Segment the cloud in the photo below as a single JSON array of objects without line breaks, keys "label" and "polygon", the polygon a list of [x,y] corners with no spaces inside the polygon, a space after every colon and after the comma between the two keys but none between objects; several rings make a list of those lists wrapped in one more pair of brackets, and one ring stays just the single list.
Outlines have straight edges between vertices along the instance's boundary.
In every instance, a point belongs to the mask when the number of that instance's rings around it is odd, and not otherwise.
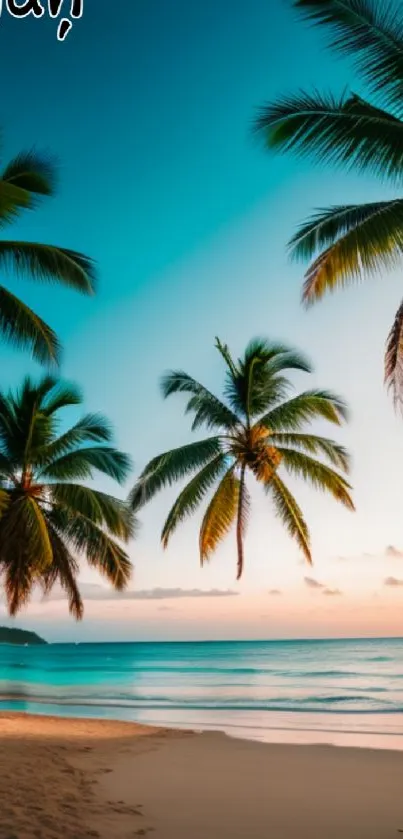
[{"label": "cloud", "polygon": [[391,577],[387,577],[384,581],[384,585],[390,587],[398,587],[403,586],[403,580],[390,576]]},{"label": "cloud", "polygon": [[[167,588],[156,588],[148,590],[127,590],[120,593],[96,584],[87,584],[83,583],[80,587],[81,592],[84,600],[100,601],[113,600],[123,601],[134,600],[140,600],[147,601],[192,598],[214,598],[234,596],[238,596],[238,592],[230,590],[213,589],[209,590],[195,589]],[[54,590],[47,599],[54,600],[58,600],[65,599],[65,594],[60,590]]]},{"label": "cloud", "polygon": [[389,557],[403,559],[403,551],[399,549],[392,545],[391,545],[386,548],[385,553],[386,556]]},{"label": "cloud", "polygon": [[316,590],[320,590],[323,595],[330,596],[338,596],[342,595],[342,591],[337,588],[332,588],[320,582],[313,578],[305,576],[304,581],[307,587]]},{"label": "cloud", "polygon": [[327,587],[313,578],[305,576],[304,579],[305,584],[310,588],[315,589],[324,589]]},{"label": "cloud", "polygon": [[358,555],[344,556],[339,556],[335,557],[337,561],[360,561],[393,559],[403,559],[403,551],[395,546],[389,545],[383,549],[376,553],[364,552]]},{"label": "cloud", "polygon": [[282,591],[274,588],[275,589],[270,589],[268,593],[272,596],[277,596],[282,595]]},{"label": "cloud", "polygon": [[163,612],[169,612],[176,611],[178,610],[173,607],[167,606],[162,605],[164,606],[161,606],[157,607],[157,610]]}]

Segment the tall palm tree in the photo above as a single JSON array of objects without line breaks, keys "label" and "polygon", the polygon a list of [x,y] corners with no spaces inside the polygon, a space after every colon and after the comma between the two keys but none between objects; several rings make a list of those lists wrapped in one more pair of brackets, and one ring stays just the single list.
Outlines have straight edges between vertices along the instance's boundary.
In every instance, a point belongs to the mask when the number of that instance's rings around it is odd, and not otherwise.
[{"label": "tall palm tree", "polygon": [[66,407],[81,404],[81,393],[76,387],[47,376],[35,384],[27,377],[17,394],[0,392],[0,577],[4,586],[9,611],[12,616],[28,602],[34,587],[40,586],[46,595],[57,582],[63,588],[68,599],[70,612],[79,620],[83,615],[83,604],[77,581],[81,555],[110,582],[116,590],[124,590],[130,578],[131,564],[120,542],[127,542],[134,533],[135,520],[126,502],[82,484],[97,471],[122,483],[130,469],[130,458],[110,445],[113,431],[102,415],[88,414],[59,434],[59,416]]},{"label": "tall palm tree", "polygon": [[291,536],[295,539],[307,560],[311,562],[310,534],[301,509],[281,475],[281,471],[302,478],[316,488],[325,490],[349,509],[354,509],[349,491],[350,487],[342,473],[348,471],[348,456],[346,450],[336,442],[304,431],[304,427],[319,417],[339,426],[346,417],[346,407],[342,400],[328,391],[309,390],[291,398],[286,398],[292,385],[286,373],[293,370],[311,372],[310,364],[295,350],[260,339],[251,340],[241,360],[234,360],[228,348],[216,338],[216,345],[226,365],[224,402],[184,371],[169,371],[162,379],[162,395],[167,397],[175,393],[189,394],[185,412],[193,415],[192,431],[204,427],[215,434],[207,438],[161,454],[150,461],[140,476],[130,495],[131,507],[135,512],[166,486],[194,474],[175,501],[162,530],[162,544],[166,547],[173,532],[185,518],[195,512],[210,490],[218,483],[209,501],[201,524],[199,541],[201,565],[209,558],[235,522],[236,526],[237,558],[237,580],[242,576],[244,560],[244,539],[249,513],[250,499],[247,483],[248,475],[256,479],[271,498],[276,512]]},{"label": "tall palm tree", "polygon": [[[81,253],[53,245],[13,240],[0,240],[0,269],[13,272],[18,277],[25,276],[40,282],[56,282],[70,287],[82,293],[93,294],[95,285],[95,270],[92,261]],[[0,177],[0,229],[16,220],[23,210],[36,208],[39,198],[54,195],[56,183],[56,170],[53,160],[31,151],[17,155],[4,169]],[[40,363],[59,362],[60,347],[57,337],[51,328],[34,312],[8,289],[0,284],[0,331],[3,337],[14,345],[28,348]]]},{"label": "tall palm tree", "polygon": [[[262,107],[254,127],[263,137],[268,148],[285,152],[289,151],[364,172],[369,171],[391,182],[396,188],[396,197],[390,200],[354,205],[332,206],[318,211],[302,225],[289,243],[293,257],[313,260],[305,275],[303,300],[307,306],[322,298],[325,293],[399,264],[403,253],[403,199],[400,191],[403,184],[403,14],[399,5],[379,0],[295,0],[294,5],[307,19],[329,30],[332,48],[344,54],[351,54],[372,98],[372,103],[353,92],[339,96],[315,91],[299,92]],[[387,340],[385,360],[385,381],[392,390],[395,400],[403,400],[403,301],[397,312]]]}]

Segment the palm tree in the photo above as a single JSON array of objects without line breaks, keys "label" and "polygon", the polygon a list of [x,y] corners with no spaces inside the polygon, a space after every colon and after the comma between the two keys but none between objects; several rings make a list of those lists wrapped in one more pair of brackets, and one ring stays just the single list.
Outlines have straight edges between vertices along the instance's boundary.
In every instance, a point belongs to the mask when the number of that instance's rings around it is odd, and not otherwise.
[{"label": "palm tree", "polygon": [[[286,96],[275,103],[262,107],[255,123],[256,131],[262,135],[268,148],[284,152],[292,151],[301,156],[313,156],[319,160],[375,174],[391,181],[398,188],[395,199],[356,205],[332,206],[318,211],[302,225],[289,243],[293,257],[313,260],[305,275],[303,301],[307,306],[322,298],[325,293],[399,264],[403,250],[403,199],[400,195],[403,179],[403,16],[400,7],[378,0],[295,0],[294,5],[305,18],[330,30],[332,47],[343,54],[352,55],[357,69],[366,83],[374,101],[370,102],[353,92],[340,96],[315,91]],[[392,390],[395,400],[403,400],[403,301],[398,310],[387,340],[385,360],[385,381]]]},{"label": "palm tree", "polygon": [[350,509],[355,509],[349,493],[350,487],[341,472],[347,472],[349,463],[346,450],[336,442],[304,431],[303,427],[319,417],[339,426],[346,417],[346,407],[342,400],[328,391],[309,390],[291,398],[286,398],[292,384],[285,373],[294,370],[311,372],[311,366],[297,351],[258,338],[249,343],[242,359],[235,361],[226,347],[216,338],[216,345],[226,365],[224,402],[184,371],[169,371],[162,379],[162,395],[167,397],[175,393],[189,394],[185,412],[193,415],[192,431],[204,427],[215,434],[207,438],[161,454],[150,461],[140,476],[130,495],[132,510],[137,511],[163,488],[195,473],[175,501],[162,530],[162,544],[166,547],[173,532],[185,518],[195,512],[209,491],[218,483],[209,501],[201,524],[199,540],[201,565],[208,559],[232,526],[236,522],[237,562],[237,580],[242,576],[244,560],[244,538],[249,514],[250,498],[247,483],[248,473],[256,479],[271,498],[276,512],[291,536],[295,539],[307,560],[311,562],[310,534],[301,509],[281,476],[281,469],[327,492]]},{"label": "palm tree", "polygon": [[[13,271],[17,277],[24,276],[42,282],[57,282],[86,294],[93,294],[95,285],[95,272],[93,263],[89,258],[75,251],[55,246],[29,242],[0,240],[0,268]],[[53,161],[47,157],[32,151],[20,154],[7,165],[0,176],[0,227],[4,227],[18,217],[22,210],[35,208],[40,197],[54,195],[56,180],[56,171]],[[0,333],[15,346],[28,347],[40,363],[59,362],[60,347],[57,337],[51,328],[34,312],[8,289],[0,284]]]},{"label": "palm tree", "polygon": [[0,392],[0,572],[10,614],[14,615],[28,602],[34,586],[40,586],[46,595],[57,582],[63,588],[68,599],[70,612],[79,620],[83,614],[83,604],[77,581],[79,566],[77,557],[81,555],[110,582],[116,590],[124,590],[130,578],[131,564],[120,542],[127,542],[134,533],[135,520],[126,502],[82,484],[97,471],[122,483],[130,470],[130,458],[110,445],[112,436],[111,426],[102,415],[86,414],[72,426],[59,434],[59,416],[66,407],[81,404],[82,398],[78,388],[47,376],[35,384],[27,377],[17,394]]}]

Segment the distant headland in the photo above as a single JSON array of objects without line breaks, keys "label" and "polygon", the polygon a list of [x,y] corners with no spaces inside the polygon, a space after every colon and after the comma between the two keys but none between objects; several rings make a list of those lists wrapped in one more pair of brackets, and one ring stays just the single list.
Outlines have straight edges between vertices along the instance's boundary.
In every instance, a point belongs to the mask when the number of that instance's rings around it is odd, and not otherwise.
[{"label": "distant headland", "polygon": [[40,645],[47,644],[46,641],[34,632],[16,628],[0,627],[0,643],[7,644],[26,645]]}]

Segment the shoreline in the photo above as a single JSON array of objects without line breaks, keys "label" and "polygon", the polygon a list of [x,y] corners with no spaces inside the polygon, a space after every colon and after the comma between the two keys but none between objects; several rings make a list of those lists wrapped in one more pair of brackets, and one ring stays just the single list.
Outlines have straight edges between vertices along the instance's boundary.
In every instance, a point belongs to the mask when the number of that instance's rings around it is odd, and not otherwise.
[{"label": "shoreline", "polygon": [[[298,712],[273,712],[272,724],[259,725],[226,722],[193,721],[184,722],[174,719],[170,721],[154,719],[145,721],[122,719],[113,716],[80,714],[74,715],[63,714],[59,715],[53,712],[10,708],[3,709],[0,701],[0,722],[3,717],[24,716],[46,720],[84,722],[110,726],[132,726],[136,730],[152,731],[156,730],[192,734],[222,734],[232,739],[269,745],[322,746],[377,751],[403,752],[403,727],[399,726],[399,730],[375,730],[363,727],[347,727],[348,714],[343,715],[346,727],[340,728],[340,715],[328,714],[328,727],[315,727],[316,714],[303,714],[304,722],[308,723],[311,716],[311,725],[297,726]],[[386,715],[382,717],[389,722],[397,715]],[[382,715],[369,715],[363,715],[377,719]],[[323,713],[319,717],[323,721]],[[352,719],[357,720],[357,715]]]},{"label": "shoreline", "polygon": [[242,740],[217,732],[197,732],[108,720],[78,719],[0,712],[0,810],[2,814],[0,836],[22,839],[86,839],[90,837],[126,839],[155,832],[159,839],[243,839],[247,836],[259,839],[272,835],[279,839],[341,838],[358,839],[387,839],[403,828],[403,805],[401,793],[403,754],[398,751],[317,745],[270,744]]},{"label": "shoreline", "polygon": [[[75,739],[83,739],[96,736],[107,742],[130,738],[161,736],[166,737],[211,737],[224,738],[267,748],[316,749],[320,748],[379,753],[380,752],[401,754],[402,749],[382,748],[374,746],[341,745],[329,742],[322,743],[306,742],[308,743],[258,740],[234,735],[223,729],[191,728],[144,724],[132,721],[101,717],[72,717],[33,713],[25,711],[0,711],[0,742],[3,737],[21,736],[21,720],[26,720],[28,725],[23,726],[23,734],[29,738],[55,737],[56,740],[64,737],[66,731]],[[5,722],[6,730],[2,729]],[[38,725],[39,731],[35,731]]]}]

